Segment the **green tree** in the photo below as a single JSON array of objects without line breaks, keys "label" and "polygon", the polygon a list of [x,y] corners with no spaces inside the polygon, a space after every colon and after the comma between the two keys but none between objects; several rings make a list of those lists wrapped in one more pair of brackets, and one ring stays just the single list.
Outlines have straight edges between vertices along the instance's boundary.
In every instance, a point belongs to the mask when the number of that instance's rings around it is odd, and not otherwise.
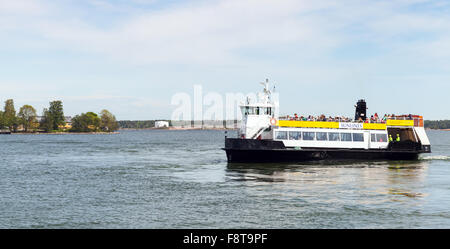
[{"label": "green tree", "polygon": [[101,121],[100,126],[100,127],[102,131],[111,132],[116,131],[118,128],[118,124],[116,119],[114,115],[107,110],[105,109],[101,111],[100,116]]},{"label": "green tree", "polygon": [[64,125],[65,124],[64,120],[65,120],[64,116],[63,109],[62,101],[56,100],[58,101],[54,101],[50,102],[50,106],[48,110],[49,114],[51,117],[53,123],[51,124],[53,125],[52,129],[54,130],[58,130],[60,125]]},{"label": "green tree", "polygon": [[3,111],[0,111],[0,130],[5,128],[4,120],[3,115]]},{"label": "green tree", "polygon": [[36,111],[32,106],[28,105],[25,105],[21,107],[19,112],[18,117],[20,121],[20,124],[22,124],[24,128],[25,132],[27,132],[30,127],[33,127],[33,125],[36,121]]},{"label": "green tree", "polygon": [[83,113],[72,118],[72,127],[70,131],[77,132],[90,132],[99,130],[100,124],[101,124],[101,120],[99,116],[95,113],[91,112],[86,112],[88,113]]},{"label": "green tree", "polygon": [[436,129],[450,129],[450,120],[437,120],[429,121],[431,120],[426,120],[424,124],[425,128]]},{"label": "green tree", "polygon": [[3,115],[3,119],[4,125],[8,127],[11,132],[17,130],[18,122],[18,120],[16,116],[16,112],[15,110],[14,103],[13,99],[9,99],[5,101],[5,103]]},{"label": "green tree", "polygon": [[50,113],[47,108],[44,108],[41,121],[40,122],[40,128],[47,132],[51,132],[53,129],[53,123],[54,125],[53,119]]}]

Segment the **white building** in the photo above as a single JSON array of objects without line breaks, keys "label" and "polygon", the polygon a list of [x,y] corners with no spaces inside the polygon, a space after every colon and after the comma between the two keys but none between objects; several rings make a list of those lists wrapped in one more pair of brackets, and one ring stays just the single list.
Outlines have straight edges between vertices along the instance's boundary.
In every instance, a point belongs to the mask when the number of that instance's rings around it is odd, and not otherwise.
[{"label": "white building", "polygon": [[169,127],[169,122],[167,121],[155,121],[155,128],[160,128]]}]

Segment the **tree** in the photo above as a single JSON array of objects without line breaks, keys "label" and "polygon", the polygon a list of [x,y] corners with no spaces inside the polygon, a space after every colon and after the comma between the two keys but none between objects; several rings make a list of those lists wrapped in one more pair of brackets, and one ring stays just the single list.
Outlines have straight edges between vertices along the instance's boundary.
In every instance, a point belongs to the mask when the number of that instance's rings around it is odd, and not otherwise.
[{"label": "tree", "polygon": [[432,121],[430,120],[426,120],[424,123],[425,128],[436,129],[450,129],[450,120],[436,120]]},{"label": "tree", "polygon": [[3,111],[0,111],[0,131],[2,128],[3,130],[5,126],[4,121],[3,115]]},{"label": "tree", "polygon": [[51,115],[47,108],[44,108],[41,121],[40,122],[40,128],[47,132],[51,132],[53,129],[53,123],[54,123]]},{"label": "tree", "polygon": [[33,126],[34,122],[36,122],[36,111],[32,106],[28,105],[25,105],[20,108],[20,110],[18,116],[21,124],[23,125],[25,132],[27,132],[29,128]]},{"label": "tree", "polygon": [[53,127],[51,128],[54,130],[58,130],[60,125],[64,125],[65,123],[65,117],[64,117],[62,101],[56,100],[58,101],[54,101],[50,102],[50,106],[48,110],[49,114],[51,117],[53,123],[52,124]]},{"label": "tree", "polygon": [[76,132],[89,132],[96,131],[99,129],[101,121],[100,117],[95,113],[91,112],[86,112],[88,113],[83,113],[72,118],[72,126],[71,131]]},{"label": "tree", "polygon": [[3,114],[3,121],[4,125],[8,127],[11,132],[17,130],[18,122],[18,120],[16,116],[16,112],[15,110],[14,103],[13,99],[9,99],[5,101],[4,111]]},{"label": "tree", "polygon": [[100,126],[100,127],[102,131],[111,132],[116,131],[118,128],[118,124],[114,115],[107,110],[105,109],[101,111],[100,116],[101,121]]}]

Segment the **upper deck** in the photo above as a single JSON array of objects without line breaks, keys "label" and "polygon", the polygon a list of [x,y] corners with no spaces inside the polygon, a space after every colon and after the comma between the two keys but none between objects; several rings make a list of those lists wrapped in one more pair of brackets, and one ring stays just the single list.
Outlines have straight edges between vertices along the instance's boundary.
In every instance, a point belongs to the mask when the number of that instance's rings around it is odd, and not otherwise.
[{"label": "upper deck", "polygon": [[274,126],[282,127],[309,128],[317,128],[340,129],[351,129],[374,130],[385,130],[388,128],[403,128],[422,127],[424,126],[423,117],[416,115],[402,115],[389,118],[384,122],[375,123],[357,122],[347,122],[325,121],[306,121],[291,119],[279,119]]}]

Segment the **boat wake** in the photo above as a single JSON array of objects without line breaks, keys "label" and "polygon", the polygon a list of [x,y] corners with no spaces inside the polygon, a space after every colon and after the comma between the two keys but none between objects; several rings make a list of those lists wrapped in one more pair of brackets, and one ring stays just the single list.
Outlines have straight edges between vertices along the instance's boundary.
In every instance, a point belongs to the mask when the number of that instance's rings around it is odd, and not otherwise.
[{"label": "boat wake", "polygon": [[424,160],[439,160],[450,161],[450,156],[439,155],[436,155],[432,156],[425,156],[419,159]]}]

